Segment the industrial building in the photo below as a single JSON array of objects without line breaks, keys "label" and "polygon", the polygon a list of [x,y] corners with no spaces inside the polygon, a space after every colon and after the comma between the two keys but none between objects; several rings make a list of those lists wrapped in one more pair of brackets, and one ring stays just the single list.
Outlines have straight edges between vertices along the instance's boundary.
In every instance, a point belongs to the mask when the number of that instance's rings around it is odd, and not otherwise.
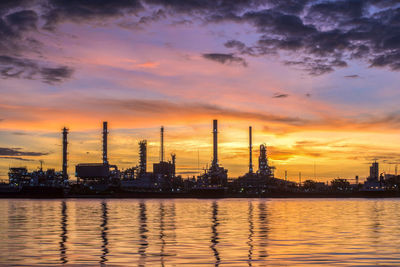
[{"label": "industrial building", "polygon": [[105,120],[103,123],[102,141],[103,145],[102,163],[81,163],[75,166],[76,173],[75,175],[77,178],[77,183],[85,186],[89,186],[97,191],[102,191],[107,190],[110,186],[114,187],[119,185],[120,179],[120,175],[117,166],[109,164],[107,151],[108,147],[107,143],[108,141],[108,125]]},{"label": "industrial building", "polygon": [[67,192],[70,196],[124,193],[143,196],[158,194],[163,197],[175,194],[204,197],[241,196],[266,196],[270,194],[305,193],[325,193],[342,191],[351,192],[368,192],[372,191],[393,192],[400,192],[400,178],[397,174],[397,166],[395,175],[379,172],[379,163],[375,160],[370,167],[370,175],[363,184],[358,183],[358,176],[355,185],[350,186],[346,179],[334,179],[330,186],[310,180],[306,180],[303,185],[287,180],[287,172],[285,172],[285,180],[274,177],[274,167],[270,165],[268,158],[267,147],[264,143],[259,146],[258,167],[256,172],[253,162],[253,127],[249,127],[248,132],[249,144],[248,149],[249,153],[248,170],[246,174],[235,179],[228,180],[228,170],[221,166],[218,158],[218,120],[213,120],[212,126],[213,150],[211,163],[197,179],[194,177],[183,180],[181,176],[176,175],[176,155],[171,152],[171,158],[167,160],[165,156],[165,129],[161,125],[160,132],[159,161],[152,164],[152,171],[148,167],[148,140],[141,140],[138,144],[138,164],[121,171],[117,166],[110,164],[108,154],[108,125],[106,121],[103,122],[102,138],[102,157],[100,163],[80,163],[75,166],[76,182],[70,181],[68,174],[68,138],[69,130],[65,126],[62,130],[62,171],[51,169],[43,170],[42,166],[37,170],[30,172],[24,167],[9,167],[9,191],[5,190],[3,185],[0,195],[6,192],[35,192],[42,196],[52,193],[56,194]]},{"label": "industrial building", "polygon": [[380,191],[384,190],[385,184],[384,178],[383,174],[379,176],[379,163],[375,160],[370,167],[370,174],[367,178],[362,187],[362,190],[367,191],[375,191],[379,190]]},{"label": "industrial building", "polygon": [[30,172],[24,167],[11,167],[8,174],[9,178],[9,187],[21,189],[25,187],[40,187],[44,188],[48,187],[59,188],[68,188],[69,184],[68,182],[67,161],[67,148],[68,140],[67,142],[68,129],[64,127],[62,130],[62,171],[55,171],[55,169],[48,169],[45,171],[42,166],[43,161],[40,161],[41,167],[37,170]]},{"label": "industrial building", "polygon": [[232,184],[230,188],[233,192],[238,193],[256,195],[261,195],[271,191],[293,191],[296,187],[295,183],[287,180],[279,179],[274,177],[274,173],[275,167],[269,165],[268,157],[267,152],[267,147],[265,144],[261,144],[259,148],[258,167],[257,172],[254,172],[252,159],[253,159],[252,153],[253,153],[252,131],[252,127],[250,125],[249,130],[249,166],[248,173],[242,176],[237,179],[233,180]]},{"label": "industrial building", "polygon": [[[143,140],[139,142],[139,165],[128,169],[121,172],[122,179],[121,184],[121,188],[124,190],[157,191],[167,192],[171,191],[180,190],[183,184],[182,178],[176,176],[176,155],[172,153],[171,156],[171,160],[165,162],[164,133],[164,127],[161,125],[160,132],[160,161],[153,164],[153,172],[147,172],[147,140]],[[136,175],[134,175],[135,169],[136,171]]]},{"label": "industrial building", "polygon": [[218,158],[218,124],[217,120],[213,120],[213,159],[210,168],[205,170],[203,175],[199,176],[197,182],[198,187],[226,187],[228,178],[228,170],[219,165]]}]

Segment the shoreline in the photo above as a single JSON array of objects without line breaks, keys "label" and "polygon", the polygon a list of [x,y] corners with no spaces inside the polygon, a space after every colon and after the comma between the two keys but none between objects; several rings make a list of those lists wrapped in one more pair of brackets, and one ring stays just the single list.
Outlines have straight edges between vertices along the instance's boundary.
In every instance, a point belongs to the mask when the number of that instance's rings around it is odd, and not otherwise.
[{"label": "shoreline", "polygon": [[340,199],[349,198],[400,198],[400,192],[369,191],[362,191],[364,192],[342,193],[305,193],[301,192],[291,193],[277,192],[258,195],[254,194],[234,194],[226,193],[222,195],[210,194],[175,193],[174,194],[168,193],[131,192],[125,192],[110,194],[72,194],[68,195],[56,194],[52,194],[48,195],[44,194],[33,194],[11,193],[4,193],[0,194],[0,199],[74,199],[72,198],[79,199],[126,199],[216,199],[239,198],[248,199],[261,198],[290,198],[294,199],[315,198],[321,199],[324,198],[342,198]]}]

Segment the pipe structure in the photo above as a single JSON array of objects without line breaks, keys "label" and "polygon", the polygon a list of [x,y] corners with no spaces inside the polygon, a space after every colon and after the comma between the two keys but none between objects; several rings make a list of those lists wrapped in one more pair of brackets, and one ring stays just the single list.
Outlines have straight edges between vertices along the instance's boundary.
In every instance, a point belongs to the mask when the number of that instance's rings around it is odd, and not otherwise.
[{"label": "pipe structure", "polygon": [[160,161],[163,162],[164,160],[164,128],[165,127],[161,126],[160,137],[161,137],[161,141],[160,156]]},{"label": "pipe structure", "polygon": [[253,173],[252,154],[252,128],[253,127],[249,126],[249,173]]},{"label": "pipe structure", "polygon": [[213,160],[212,164],[215,166],[218,166],[218,136],[217,138],[218,131],[217,120],[213,120]]},{"label": "pipe structure", "polygon": [[63,153],[62,158],[62,176],[64,180],[68,179],[67,164],[67,148],[68,142],[67,140],[68,130],[65,126],[62,130],[63,141],[62,148]]},{"label": "pipe structure", "polygon": [[107,125],[107,121],[104,121],[103,124],[103,164],[108,165],[107,148],[107,138],[108,134]]}]

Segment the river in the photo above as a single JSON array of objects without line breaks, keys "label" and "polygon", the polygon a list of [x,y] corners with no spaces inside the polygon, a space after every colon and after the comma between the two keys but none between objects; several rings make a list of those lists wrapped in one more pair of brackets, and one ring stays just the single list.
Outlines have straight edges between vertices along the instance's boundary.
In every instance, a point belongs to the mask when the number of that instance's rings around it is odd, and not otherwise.
[{"label": "river", "polygon": [[102,264],[113,266],[267,266],[276,265],[299,266],[320,265],[363,265],[400,265],[400,200],[394,199],[222,199],[218,200],[178,199],[74,199],[58,200],[0,199],[0,265],[61,265],[92,266]]}]

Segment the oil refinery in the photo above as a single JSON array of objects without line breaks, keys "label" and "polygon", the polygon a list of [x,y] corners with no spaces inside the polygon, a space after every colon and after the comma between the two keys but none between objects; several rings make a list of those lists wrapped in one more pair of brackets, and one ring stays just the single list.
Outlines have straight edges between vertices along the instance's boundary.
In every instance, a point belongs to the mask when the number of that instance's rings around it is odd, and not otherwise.
[{"label": "oil refinery", "polygon": [[274,174],[275,167],[269,164],[266,144],[259,144],[258,168],[256,172],[253,162],[253,134],[251,125],[249,129],[249,159],[248,172],[238,178],[228,179],[228,170],[223,167],[218,158],[218,121],[214,119],[212,125],[213,145],[212,160],[209,167],[205,168],[203,173],[195,177],[188,177],[184,178],[180,175],[176,175],[176,155],[171,153],[170,158],[166,161],[164,143],[164,126],[160,127],[160,161],[153,164],[152,171],[149,171],[147,160],[147,140],[140,140],[138,144],[139,161],[137,165],[124,169],[120,169],[108,158],[108,123],[104,120],[102,134],[102,160],[97,163],[80,163],[75,166],[76,181],[70,180],[68,174],[68,139],[69,129],[63,127],[62,132],[62,171],[57,171],[53,169],[29,171],[24,167],[9,167],[9,181],[0,185],[0,197],[94,197],[99,196],[106,197],[299,197],[376,196],[400,196],[400,176],[385,174],[379,175],[379,162],[374,162],[370,169],[370,175],[362,185],[356,176],[356,183],[350,184],[346,179],[334,179],[330,185],[312,180],[296,183],[287,179],[286,174],[284,179],[276,178]]}]

